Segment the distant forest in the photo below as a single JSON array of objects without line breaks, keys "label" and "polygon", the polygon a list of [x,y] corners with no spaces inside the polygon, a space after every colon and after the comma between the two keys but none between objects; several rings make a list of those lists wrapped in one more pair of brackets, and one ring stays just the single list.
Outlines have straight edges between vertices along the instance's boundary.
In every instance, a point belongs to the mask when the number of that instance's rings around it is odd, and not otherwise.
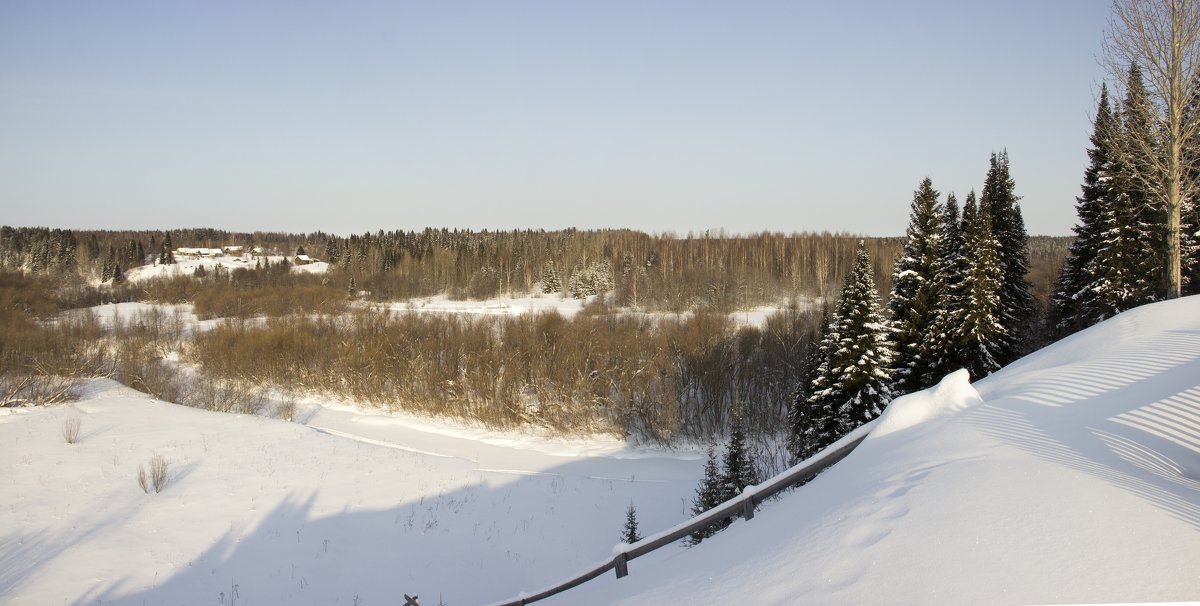
[{"label": "distant forest", "polygon": [[[678,312],[701,309],[727,312],[799,298],[818,299],[834,295],[854,261],[857,241],[865,240],[874,268],[876,284],[885,295],[890,290],[894,263],[905,241],[903,237],[866,238],[849,234],[811,233],[736,236],[719,233],[654,235],[631,230],[489,231],[430,229],[419,231],[381,231],[343,237],[321,233],[231,232],[205,228],[164,231],[102,231],[4,227],[0,227],[0,268],[46,277],[57,282],[69,305],[134,300],[174,302],[195,297],[195,292],[176,293],[160,284],[124,285],[110,278],[117,267],[121,274],[136,266],[158,262],[165,246],[219,248],[225,246],[259,247],[267,253],[290,258],[303,253],[332,264],[327,275],[281,277],[225,276],[240,289],[255,289],[285,281],[333,288],[375,301],[392,301],[443,294],[460,299],[486,299],[510,293],[527,293],[535,288],[576,298],[607,291],[610,305],[644,310]],[[1034,294],[1045,309],[1073,238],[1034,236],[1029,238],[1030,276]],[[174,290],[190,290],[180,283]]]}]

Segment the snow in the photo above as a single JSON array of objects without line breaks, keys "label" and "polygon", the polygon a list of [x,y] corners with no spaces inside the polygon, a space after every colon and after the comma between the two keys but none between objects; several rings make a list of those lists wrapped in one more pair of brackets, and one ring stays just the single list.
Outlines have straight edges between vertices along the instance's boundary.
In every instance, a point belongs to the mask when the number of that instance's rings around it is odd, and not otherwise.
[{"label": "snow", "polygon": [[607,575],[548,601],[552,604],[694,604],[698,603],[945,604],[1103,603],[1196,600],[1200,586],[1200,297],[1150,305],[1124,314],[1026,358],[970,387],[955,373],[931,390],[900,399],[856,451],[812,482],[777,501],[766,503],[751,522],[742,521],[693,549],[669,548],[630,563],[630,576],[619,580]]},{"label": "snow", "polygon": [[483,300],[453,300],[445,295],[415,298],[410,300],[388,304],[384,307],[397,311],[424,313],[485,315],[520,315],[554,311],[566,317],[571,317],[583,308],[590,299],[575,299],[557,294],[526,293]]},{"label": "snow", "polygon": [[[508,599],[534,588],[549,587],[613,558],[629,503],[636,504],[641,534],[652,538],[684,521],[703,465],[698,453],[635,448],[608,437],[560,439],[534,432],[500,432],[308,399],[298,403],[298,423],[202,411],[160,402],[106,380],[94,380],[78,403],[56,407],[0,410],[0,460],[6,461],[0,512],[0,604],[392,604],[405,592],[427,603],[476,604]],[[630,562],[628,578],[605,574],[544,604],[864,603],[985,604],[1180,601],[1200,594],[1200,297],[1141,307],[1042,350],[971,386],[956,372],[932,389],[894,401],[855,452],[802,488],[764,504],[754,516],[688,550],[676,543]],[[170,483],[161,494],[143,494],[135,480],[137,468],[157,452],[171,461]],[[82,418],[81,440],[68,446],[59,434],[64,419]],[[123,318],[137,309],[111,306]]]},{"label": "snow", "polygon": [[[198,267],[202,267],[207,271],[211,271],[220,266],[228,270],[240,268],[255,269],[257,260],[247,255],[232,255],[220,254],[220,249],[213,249],[218,252],[202,258],[194,258],[177,256],[174,264],[160,265],[156,262],[151,265],[144,265],[131,268],[125,271],[125,279],[132,283],[159,277],[192,276]],[[326,262],[319,261],[305,265],[291,265],[291,271],[309,273],[326,273],[330,265]],[[291,263],[292,257],[276,255],[263,257],[264,261],[275,265],[287,259]]]},{"label": "snow", "polygon": [[[402,592],[457,604],[485,603],[554,582],[607,556],[620,534],[629,502],[637,504],[640,521],[648,527],[669,526],[685,516],[683,496],[689,496],[702,472],[698,453],[632,449],[609,438],[553,441],[534,434],[489,432],[450,425],[440,432],[426,431],[434,422],[353,412],[349,407],[303,404],[302,424],[248,416],[214,413],[160,402],[106,380],[94,380],[79,403],[58,407],[0,410],[0,456],[8,463],[0,496],[0,604],[114,603],[183,604],[231,603],[271,604],[392,603]],[[171,461],[171,482],[161,494],[143,494],[136,481],[137,468],[157,452]],[[82,418],[82,438],[68,446],[58,433],[67,417]]]},{"label": "snow", "polygon": [[970,384],[968,372],[963,368],[948,375],[937,385],[929,389],[899,397],[887,406],[868,439],[877,439],[894,432],[899,431],[940,416],[964,409],[981,401],[979,394]]}]

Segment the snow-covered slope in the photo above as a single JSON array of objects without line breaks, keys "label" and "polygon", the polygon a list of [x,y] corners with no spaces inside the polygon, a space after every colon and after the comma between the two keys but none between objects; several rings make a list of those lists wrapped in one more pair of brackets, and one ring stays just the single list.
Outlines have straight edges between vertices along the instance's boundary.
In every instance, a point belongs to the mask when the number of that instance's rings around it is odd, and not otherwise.
[{"label": "snow-covered slope", "polygon": [[[569,441],[482,432],[306,402],[300,423],[207,412],[166,404],[106,381],[95,381],[81,402],[56,408],[0,410],[0,604],[398,604],[403,593],[420,595],[422,604],[477,605],[553,584],[610,557],[629,503],[635,502],[644,535],[683,520],[702,465],[694,453],[637,452],[611,440]],[[954,374],[935,389],[897,400],[859,450],[811,483],[691,550],[672,546],[630,562],[630,576],[619,580],[609,574],[552,599],[556,604],[832,604],[895,603],[997,604],[1183,600],[1200,598],[1200,297],[1143,307],[1042,351],[973,386]],[[161,494],[142,494],[135,473],[156,452],[171,461],[171,482]],[[60,426],[70,416],[83,419],[80,443],[64,444]]]},{"label": "snow-covered slope", "polygon": [[[632,501],[646,527],[665,527],[685,517],[681,496],[690,494],[701,472],[700,453],[634,450],[611,438],[556,440],[534,435],[490,432],[405,418],[357,412],[343,406],[304,404],[300,423],[203,411],[160,402],[102,379],[77,404],[37,409],[0,409],[0,605],[75,604],[399,604],[403,593],[421,596],[421,604],[478,604],[512,594],[524,587],[549,584],[610,553]],[[136,481],[137,469],[158,452],[170,462],[170,483],[161,494],[143,494]],[[59,435],[64,419],[82,418],[81,440],[70,446]]]},{"label": "snow-covered slope", "polygon": [[879,427],[852,455],[811,483],[695,548],[630,562],[630,576],[618,580],[609,575],[548,601],[557,604],[1006,604],[1200,600],[1200,297],[1142,307],[1036,353],[971,387],[953,376],[936,388],[895,401]]},{"label": "snow-covered slope", "polygon": [[[236,256],[234,254],[203,258],[177,257],[175,264],[163,265],[155,264],[136,266],[125,271],[125,279],[132,283],[154,278],[184,276],[192,276],[198,267],[211,272],[219,267],[229,270],[244,268],[251,269],[256,268],[256,260],[248,255]],[[325,262],[320,261],[304,265],[291,265],[291,271],[302,273],[324,273],[328,271],[329,265]],[[295,258],[279,255],[264,257],[264,260],[272,264],[278,264],[286,260],[290,263]]]}]

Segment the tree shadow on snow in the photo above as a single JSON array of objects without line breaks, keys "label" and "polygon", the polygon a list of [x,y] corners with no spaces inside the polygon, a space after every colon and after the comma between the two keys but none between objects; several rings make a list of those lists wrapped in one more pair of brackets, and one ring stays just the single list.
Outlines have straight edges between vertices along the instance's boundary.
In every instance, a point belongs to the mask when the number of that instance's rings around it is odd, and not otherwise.
[{"label": "tree shadow on snow", "polygon": [[[575,461],[537,474],[476,470],[478,482],[436,495],[400,497],[395,507],[379,510],[348,510],[321,518],[313,513],[320,493],[288,494],[251,530],[233,528],[208,548],[147,585],[136,586],[131,577],[101,585],[74,600],[72,604],[218,604],[343,604],[363,606],[403,603],[403,594],[420,595],[422,604],[472,604],[496,601],[548,586],[611,557],[611,547],[618,542],[627,506],[636,501],[645,533],[658,530],[684,519],[680,495],[690,496],[695,480],[654,481],[655,460],[640,460],[637,464],[646,479],[606,477],[604,461]],[[412,459],[419,466],[422,456],[403,452],[396,464]],[[595,528],[576,538],[573,533],[589,523]],[[627,462],[613,462],[612,470],[629,470]]]},{"label": "tree shadow on snow", "polygon": [[967,412],[965,420],[996,440],[1016,446],[1043,459],[1084,472],[1124,489],[1200,531],[1200,329],[1168,331],[1154,341],[1154,347],[1115,348],[1110,354],[1075,364],[1037,369],[1022,376],[1006,376],[1002,390],[979,386],[986,403]]}]

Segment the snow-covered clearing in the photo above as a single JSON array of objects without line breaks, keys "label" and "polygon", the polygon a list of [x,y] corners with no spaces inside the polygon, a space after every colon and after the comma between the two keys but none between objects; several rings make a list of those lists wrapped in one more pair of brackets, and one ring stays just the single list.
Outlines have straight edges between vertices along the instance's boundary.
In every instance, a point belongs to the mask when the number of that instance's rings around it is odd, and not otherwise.
[{"label": "snow-covered clearing", "polygon": [[951,377],[940,386],[893,402],[872,435],[848,458],[806,486],[692,550],[676,549],[662,559],[631,562],[629,578],[606,576],[548,601],[555,604],[879,604],[1008,604],[1150,602],[1200,599],[1200,296],[1139,308],[1034,354],[971,387]]},{"label": "snow-covered clearing", "polygon": [[[249,255],[222,255],[218,256],[197,258],[177,256],[175,264],[161,265],[157,263],[129,268],[124,274],[126,280],[132,283],[154,278],[184,276],[192,276],[198,267],[210,272],[219,267],[228,270],[241,268],[255,269],[257,260]],[[302,273],[324,273],[328,271],[329,263],[319,261],[304,265],[291,265],[291,271]],[[290,263],[295,258],[279,255],[261,257],[263,261],[275,265],[286,260]]]}]

